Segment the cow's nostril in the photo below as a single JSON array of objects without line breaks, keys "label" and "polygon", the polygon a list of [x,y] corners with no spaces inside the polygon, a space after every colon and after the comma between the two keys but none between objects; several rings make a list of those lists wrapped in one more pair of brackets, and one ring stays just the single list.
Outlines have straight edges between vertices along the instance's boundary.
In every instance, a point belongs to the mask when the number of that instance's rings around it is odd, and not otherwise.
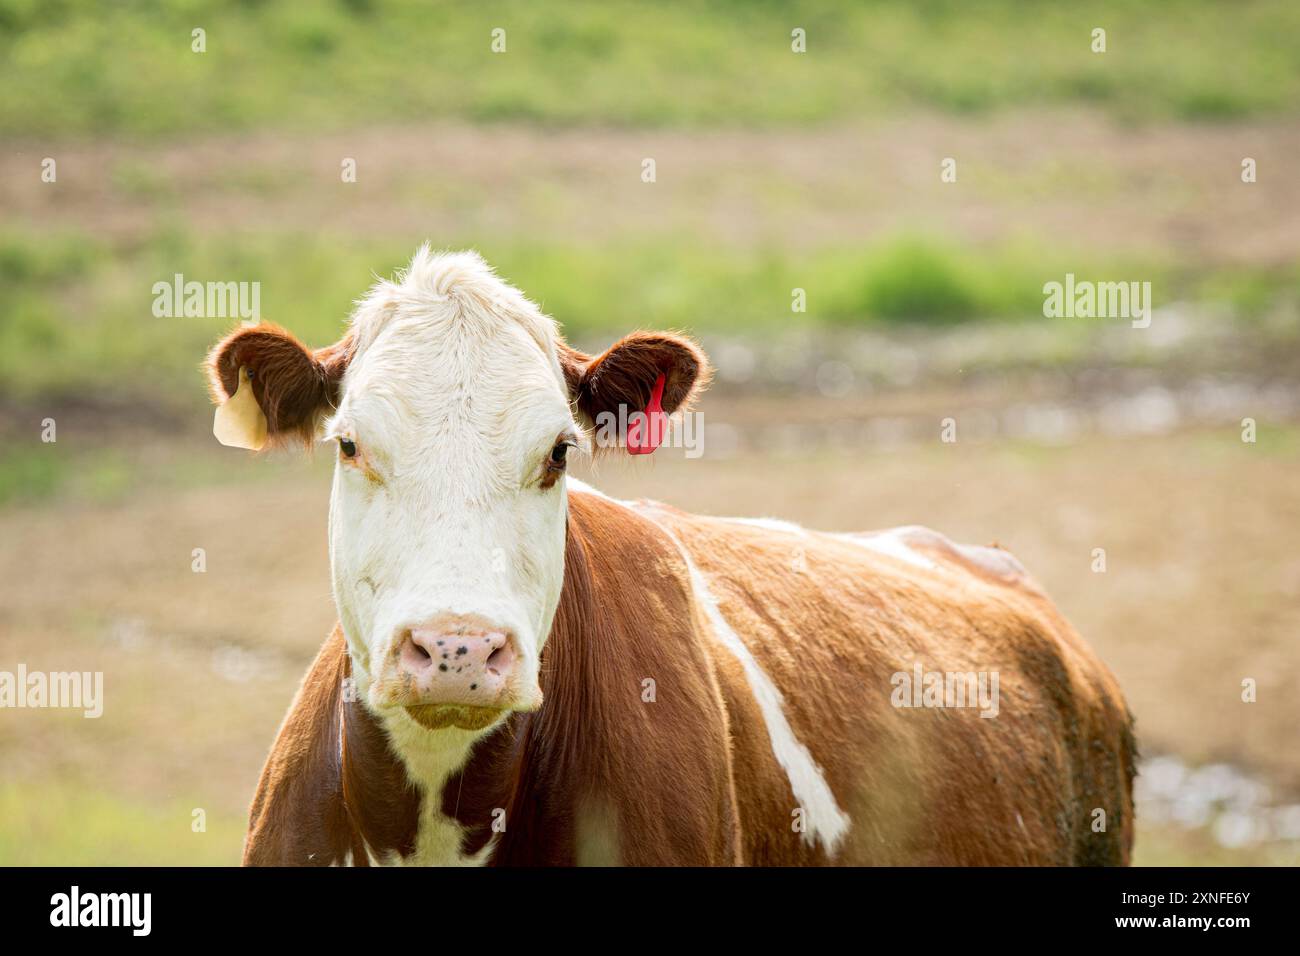
[{"label": "cow's nostril", "polygon": [[432,657],[428,649],[408,631],[399,645],[399,654],[400,666],[410,673],[419,673],[432,666]]},{"label": "cow's nostril", "polygon": [[510,669],[515,655],[511,645],[509,641],[496,648],[487,659],[486,666],[489,672],[499,675]]}]

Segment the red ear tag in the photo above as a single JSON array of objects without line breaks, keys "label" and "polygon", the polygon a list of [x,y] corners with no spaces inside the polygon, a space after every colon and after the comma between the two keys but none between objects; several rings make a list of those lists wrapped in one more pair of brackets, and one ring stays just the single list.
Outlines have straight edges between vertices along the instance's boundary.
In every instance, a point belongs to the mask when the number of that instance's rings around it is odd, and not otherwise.
[{"label": "red ear tag", "polygon": [[661,373],[656,380],[650,399],[642,415],[635,416],[629,424],[627,431],[627,451],[634,455],[653,453],[662,442],[667,425],[667,417],[662,408],[662,396],[665,384],[665,376]]}]

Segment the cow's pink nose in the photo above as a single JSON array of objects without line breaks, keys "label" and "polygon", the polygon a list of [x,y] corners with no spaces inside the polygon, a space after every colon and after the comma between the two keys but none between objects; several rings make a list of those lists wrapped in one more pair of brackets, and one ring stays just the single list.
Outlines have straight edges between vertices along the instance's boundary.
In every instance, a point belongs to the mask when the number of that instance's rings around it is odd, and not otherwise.
[{"label": "cow's pink nose", "polygon": [[398,666],[402,674],[412,682],[413,704],[451,704],[490,708],[500,703],[508,692],[517,657],[513,641],[505,631],[472,626],[457,626],[454,622],[408,629],[401,635]]}]

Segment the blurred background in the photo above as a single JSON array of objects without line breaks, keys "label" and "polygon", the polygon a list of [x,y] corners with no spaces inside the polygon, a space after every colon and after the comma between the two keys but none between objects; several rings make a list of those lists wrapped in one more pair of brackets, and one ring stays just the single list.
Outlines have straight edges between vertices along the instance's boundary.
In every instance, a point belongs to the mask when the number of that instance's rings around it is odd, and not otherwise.
[{"label": "blurred background", "polygon": [[[154,282],[260,282],[260,312],[317,347],[337,340],[354,297],[407,261],[418,244],[476,249],[592,350],[637,327],[689,329],[717,362],[701,458],[664,448],[648,462],[611,458],[583,474],[614,495],[655,497],[698,512],[769,515],[846,531],[915,523],[1015,551],[1117,674],[1134,711],[1145,762],[1139,789],[1137,863],[1268,864],[1300,862],[1300,258],[1300,7],[1289,1],[676,3],[125,2],[0,0],[0,669],[104,671],[105,715],[94,721],[69,711],[0,711],[0,864],[236,863],[255,777],[299,678],[333,621],[325,533],[331,456],[251,455],[216,444],[199,361],[237,317],[156,317]],[[1118,319],[1045,319],[1042,287],[1069,274],[1096,281],[1150,281],[1156,309],[1149,329]],[[941,419],[957,421],[957,442],[940,442]],[[57,422],[57,443],[40,440],[45,418]],[[1256,681],[1258,701],[1242,703],[1244,679]]]}]

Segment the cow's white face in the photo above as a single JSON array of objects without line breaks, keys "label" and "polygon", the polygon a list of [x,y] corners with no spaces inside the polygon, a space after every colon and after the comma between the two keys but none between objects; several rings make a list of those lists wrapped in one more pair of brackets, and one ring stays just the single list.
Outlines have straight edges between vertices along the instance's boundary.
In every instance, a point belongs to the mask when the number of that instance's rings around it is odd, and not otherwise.
[{"label": "cow's white face", "polygon": [[[235,401],[244,428],[260,414],[266,419],[261,433],[274,441],[325,439],[338,457],[331,501],[329,538],[334,592],[360,699],[407,741],[450,726],[478,732],[513,711],[541,705],[540,660],[563,589],[567,514],[564,471],[569,451],[588,441],[580,427],[648,408],[671,414],[707,379],[707,360],[691,341],[666,333],[632,333],[595,359],[565,346],[550,319],[472,253],[433,255],[425,248],[395,281],[379,281],[358,305],[348,334],[335,345],[312,352],[284,330],[266,323],[236,330],[216,345],[208,358],[213,398],[227,403],[247,381],[257,405]],[[658,440],[650,428],[628,444],[629,451],[650,452]]]},{"label": "cow's white face", "polygon": [[567,452],[583,441],[557,354],[553,325],[473,256],[420,256],[399,283],[380,282],[360,305],[353,324],[354,351],[343,381],[338,411],[324,423],[324,438],[337,446],[329,535],[335,599],[353,660],[358,691],[376,711],[401,710],[427,727],[482,727],[509,710],[531,710],[540,705],[539,664],[563,583],[567,504],[563,477]]}]

